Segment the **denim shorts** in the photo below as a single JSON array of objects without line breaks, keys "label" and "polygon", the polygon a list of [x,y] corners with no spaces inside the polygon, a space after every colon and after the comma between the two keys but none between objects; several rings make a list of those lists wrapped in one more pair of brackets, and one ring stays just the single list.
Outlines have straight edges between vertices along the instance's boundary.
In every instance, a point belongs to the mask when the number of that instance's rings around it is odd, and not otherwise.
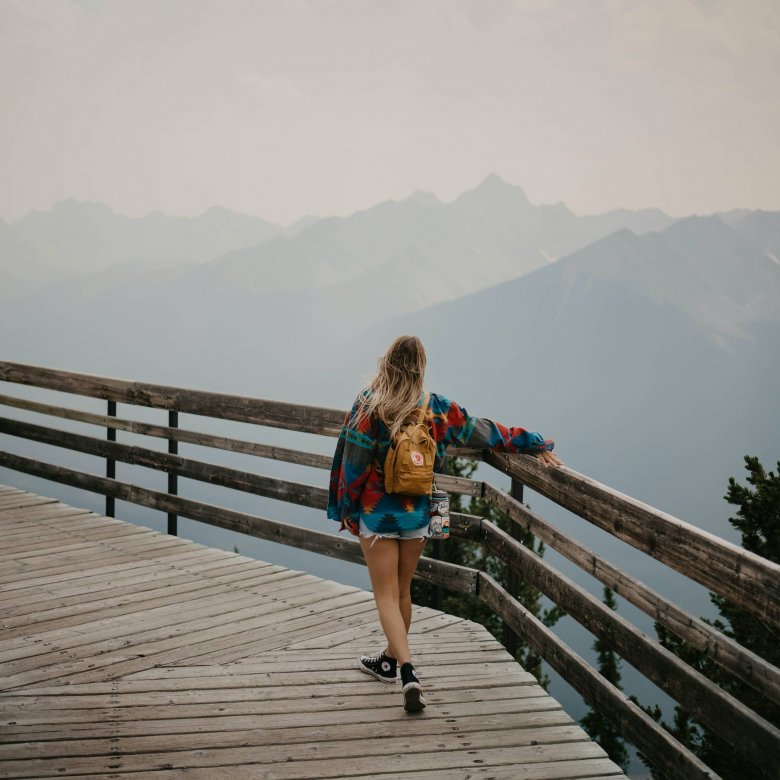
[{"label": "denim shorts", "polygon": [[361,518],[359,522],[359,536],[368,538],[375,537],[373,544],[377,538],[402,539],[417,539],[424,540],[429,537],[429,526],[425,525],[417,528],[409,529],[402,529],[387,533],[378,533],[369,529]]}]

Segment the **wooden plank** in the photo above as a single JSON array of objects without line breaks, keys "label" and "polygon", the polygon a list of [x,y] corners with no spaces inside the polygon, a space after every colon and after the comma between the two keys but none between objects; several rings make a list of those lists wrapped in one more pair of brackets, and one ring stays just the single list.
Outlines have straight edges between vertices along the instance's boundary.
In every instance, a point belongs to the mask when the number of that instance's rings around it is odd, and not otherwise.
[{"label": "wooden plank", "polygon": [[[494,780],[613,780],[626,777],[608,759],[588,760],[581,761],[553,761],[543,764],[456,768],[449,768],[443,772],[437,769],[416,771],[412,774],[383,773],[370,775],[371,780],[396,780],[400,777],[413,777],[422,780],[477,780],[483,776]],[[213,774],[215,778],[227,777],[232,768],[219,768],[220,775]],[[185,770],[188,777],[200,780],[199,770]],[[241,777],[247,777],[251,769],[240,771]],[[154,780],[154,772],[149,780]],[[612,769],[614,773],[606,774]],[[216,771],[212,769],[206,771]]]},{"label": "wooden plank", "polygon": [[[105,708],[53,708],[49,711],[20,709],[3,731],[7,743],[22,741],[152,735],[227,731],[235,729],[283,728],[301,726],[314,727],[324,722],[346,726],[375,719],[389,720],[403,713],[400,692],[396,689],[395,695],[340,693],[327,697],[270,700],[266,709],[262,700],[255,699],[250,701],[151,705],[140,704],[136,707],[109,705]],[[498,715],[514,716],[530,725],[546,725],[551,722],[569,722],[568,717],[548,695],[522,699],[509,695],[506,688],[489,689],[482,698],[471,691],[455,688],[451,691],[425,692],[428,703],[424,719],[441,719],[456,723],[462,717],[488,718]]]},{"label": "wooden plank", "polygon": [[[111,700],[132,702],[137,705],[148,703],[169,703],[174,700],[192,703],[207,701],[248,701],[258,696],[256,691],[231,686],[224,681],[221,687],[201,689],[179,685],[174,698],[172,691],[156,690],[167,685],[175,689],[177,680],[167,683],[157,680],[157,686],[148,680],[118,677],[96,681],[71,681],[67,684],[55,681],[48,684],[34,687],[21,687],[3,695],[15,697],[17,703],[29,697],[29,701],[43,701],[42,697],[50,697],[49,706],[57,707],[56,699],[68,695],[83,697],[95,696],[94,700],[82,697],[80,706],[106,706],[106,700],[99,697],[105,694]],[[282,699],[326,697],[350,693],[383,694],[398,687],[389,685],[378,688],[375,680],[360,671],[354,663],[332,674],[346,676],[339,682],[324,682],[309,686],[305,684],[277,686],[265,685],[263,696],[267,699]],[[491,688],[522,687],[525,692],[516,695],[529,696],[528,690],[536,687],[536,681],[528,678],[527,673],[521,670],[516,674],[498,676],[483,672],[464,679],[464,675],[444,676],[424,669],[426,690],[441,690],[453,688],[487,690]]]},{"label": "wooden plank", "polygon": [[[229,604],[221,593],[202,592],[194,595],[190,602],[179,605],[175,598],[166,601],[159,607],[149,612],[143,611],[136,616],[137,624],[144,627],[146,636],[161,632],[166,628],[177,630],[182,625],[187,625],[211,612],[219,612],[214,605],[220,605],[224,611],[246,609],[247,604],[264,604],[273,600],[273,594],[256,593],[252,587],[271,580],[270,585],[276,594],[290,582],[306,581],[303,575],[285,570],[276,573],[260,570],[252,574],[246,584],[247,591],[233,589]],[[34,645],[23,636],[0,640],[0,659],[8,663],[14,656],[27,657],[38,647],[54,644],[61,650],[73,652],[75,648],[113,640],[121,641],[126,629],[132,631],[137,628],[132,619],[124,616],[105,616],[100,614],[86,618],[79,626],[44,632],[37,636]],[[41,654],[34,663],[41,664],[46,660]],[[170,618],[175,613],[175,619]]]},{"label": "wooden plank", "polygon": [[[53,582],[37,584],[33,587],[11,591],[5,601],[7,615],[24,615],[70,603],[85,603],[100,599],[102,591],[107,598],[124,593],[155,587],[157,583],[181,577],[183,582],[201,575],[192,568],[197,565],[210,568],[230,565],[229,561],[211,556],[205,551],[195,550],[189,553],[183,553],[139,565],[122,564],[120,569],[113,578],[104,574],[93,574],[87,571],[81,579],[63,579],[60,588]],[[241,560],[232,565],[244,565]]]},{"label": "wooden plank", "polygon": [[[111,738],[71,739],[20,742],[0,746],[0,761],[22,761],[54,758],[161,753],[186,750],[207,750],[217,747],[221,750],[228,748],[267,747],[270,761],[279,760],[278,748],[289,752],[292,746],[303,752],[304,761],[308,752],[319,752],[320,746],[312,745],[314,736],[319,744],[336,745],[346,737],[343,726],[320,723],[313,734],[310,727],[273,728],[268,730],[252,729],[221,732],[217,739],[213,733],[178,733],[173,740],[170,735]],[[414,741],[425,744],[431,741],[422,738],[434,736],[441,741],[442,749],[462,749],[466,747],[479,747],[483,731],[492,734],[486,741],[491,747],[504,742],[515,745],[587,742],[588,737],[579,726],[558,724],[541,727],[517,726],[518,720],[508,716],[490,718],[484,715],[481,719],[462,720],[461,727],[439,719],[419,719],[414,728]],[[379,738],[390,743],[390,749],[397,750],[390,740],[408,739],[410,722],[401,707],[397,707],[398,714],[382,722],[352,723],[349,730],[349,741],[364,741],[366,751],[381,755],[376,749]],[[467,731],[462,725],[470,725]]]},{"label": "wooden plank", "polygon": [[[40,528],[37,524],[38,521],[53,520],[60,514],[64,517],[71,518],[79,517],[83,519],[97,516],[87,510],[74,509],[69,511],[64,507],[53,505],[51,509],[38,511],[34,513],[26,513],[20,517],[19,523],[12,528],[8,526],[8,537],[9,543],[18,541],[22,542],[33,534],[38,533]],[[46,522],[43,527],[54,532],[55,527],[52,523]],[[5,527],[5,518],[2,519]]]},{"label": "wooden plank", "polygon": [[[284,652],[264,654],[260,658],[228,664],[205,664],[156,667],[125,676],[124,680],[176,680],[184,678],[235,678],[255,674],[300,671],[303,662],[308,660],[311,670],[319,672],[356,667],[357,656],[353,653],[347,653],[335,658],[329,656],[312,659],[311,654],[298,656]],[[500,648],[491,651],[450,653],[436,657],[436,664],[453,664],[464,665],[512,661],[511,656]],[[420,660],[421,669],[426,661]]]},{"label": "wooden plank", "polygon": [[157,425],[105,415],[70,409],[0,394],[1,404],[62,418],[84,422],[104,428],[108,427],[137,434],[247,454],[319,468],[330,468],[332,457],[248,441],[162,425]]},{"label": "wooden plank", "polygon": [[366,616],[374,616],[373,600],[361,599],[346,615],[336,615],[332,612],[312,614],[308,616],[295,619],[291,624],[285,621],[282,627],[270,634],[264,625],[251,626],[242,635],[214,642],[208,653],[192,653],[187,656],[191,661],[200,662],[212,660],[230,661],[270,649],[285,647],[293,638],[302,635],[317,635],[327,630],[334,624],[351,626],[364,624]]},{"label": "wooden plank", "polygon": [[48,504],[57,502],[57,499],[24,492],[0,495],[0,511],[4,512],[9,508]]},{"label": "wooden plank", "polygon": [[[47,667],[22,669],[0,681],[0,686],[9,690],[23,685],[29,688],[46,683],[53,679],[68,677],[71,683],[102,679],[111,679],[145,667],[154,662],[165,663],[193,657],[201,643],[207,642],[222,646],[237,642],[245,630],[282,624],[284,628],[284,635],[295,631],[303,624],[321,621],[326,618],[318,614],[299,617],[289,621],[278,613],[305,613],[305,607],[290,607],[278,602],[279,609],[255,618],[258,602],[241,609],[213,615],[206,619],[182,624],[178,633],[140,644],[144,636],[138,633],[128,640],[131,649],[121,647],[121,636],[102,643],[92,643],[49,654],[46,659],[53,662]],[[365,602],[358,603],[332,610],[327,619],[340,620],[346,615],[366,610]],[[104,652],[99,655],[89,655],[90,651],[106,650],[115,648],[115,653]],[[349,594],[341,599],[354,601],[355,595]],[[23,661],[12,666],[33,666]]]},{"label": "wooden plank", "polygon": [[[336,628],[316,634],[312,638],[301,637],[292,644],[288,646],[287,650],[301,650],[305,649],[314,650],[329,649],[345,646],[360,638],[370,642],[372,637],[382,637],[380,641],[384,641],[381,627],[376,623],[368,632],[361,628]],[[415,647],[425,645],[424,640],[417,640],[418,634],[422,633],[421,629],[426,628],[432,635],[436,632],[431,641],[444,637],[441,631],[442,626],[438,621],[428,619],[424,622],[417,620],[414,613],[409,638]],[[456,618],[455,623],[464,622]],[[491,644],[496,640],[490,639]]]},{"label": "wooden plank", "polygon": [[23,528],[25,523],[29,524],[30,528],[34,529],[33,521],[41,519],[55,524],[61,516],[66,517],[77,515],[89,515],[100,523],[122,522],[113,518],[109,518],[82,507],[75,507],[55,500],[51,502],[40,506],[22,508],[17,511],[10,509],[0,512],[0,520],[4,525],[9,524],[9,532]]},{"label": "wooden plank", "polygon": [[104,563],[122,559],[127,559],[131,556],[145,556],[150,553],[168,554],[171,550],[175,551],[187,549],[187,541],[152,530],[151,533],[122,538],[112,542],[96,543],[91,551],[78,550],[72,553],[52,556],[42,555],[39,561],[35,556],[18,561],[18,571],[13,570],[12,562],[5,561],[3,568],[4,573],[0,580],[0,584],[16,584],[24,588],[24,583],[20,578],[29,576],[36,578],[47,576],[56,576],[60,573],[65,573],[75,568],[81,568],[84,561],[91,559]]},{"label": "wooden plank", "polygon": [[6,549],[13,550],[0,555],[0,568],[7,562],[40,556],[65,555],[74,551],[94,550],[97,542],[110,546],[112,542],[126,539],[130,537],[142,537],[154,534],[151,529],[133,529],[123,528],[96,530],[87,535],[78,532],[84,529],[72,528],[67,531],[67,538],[56,540],[40,541],[40,534],[47,529],[40,529],[38,541],[21,544],[14,544]]},{"label": "wooden plank", "polygon": [[33,495],[21,495],[23,496],[0,497],[0,513],[14,512],[17,510],[33,507],[38,507],[56,503],[56,499],[48,499]]},{"label": "wooden plank", "polygon": [[195,767],[252,765],[256,777],[278,780],[292,780],[296,778],[324,778],[336,776],[347,758],[353,774],[366,774],[375,771],[379,756],[405,771],[429,768],[433,764],[440,769],[478,765],[488,763],[497,765],[526,764],[605,758],[604,752],[596,743],[584,742],[506,746],[506,731],[496,732],[479,732],[467,735],[436,735],[435,740],[427,736],[407,735],[400,747],[395,740],[371,740],[370,756],[366,756],[363,741],[341,741],[296,745],[296,761],[290,761],[290,751],[287,745],[273,746],[216,748],[162,753],[59,758],[54,762],[38,759],[3,762],[0,766],[0,777],[33,777],[56,766],[57,777],[83,772],[106,773],[113,769],[128,771],[142,771],[160,768],[163,763],[179,768]]},{"label": "wooden plank", "polygon": [[7,381],[123,403],[176,411],[281,428],[331,435],[338,435],[348,411],[288,403],[264,399],[174,387],[58,370],[7,361],[0,361],[0,381]]},{"label": "wooden plank", "polygon": [[[242,701],[167,702],[159,705],[140,702],[132,707],[109,704],[102,708],[81,706],[78,701],[74,707],[57,706],[48,710],[20,706],[4,729],[4,737],[9,742],[36,739],[155,734],[220,730],[235,728],[267,727],[272,728],[340,721],[367,722],[367,710],[399,714],[402,695],[396,686],[395,693],[370,693],[366,690],[338,692],[329,697],[271,698],[266,710],[260,697]],[[507,687],[486,689],[484,696],[478,696],[474,690],[464,690],[456,686],[451,690],[425,691],[430,703],[425,717],[457,718],[468,715],[476,717],[495,714],[521,714],[531,719],[537,714],[557,713],[563,716],[561,708],[547,696],[520,698],[510,694]]]},{"label": "wooden plank", "polygon": [[[63,728],[95,729],[96,734],[103,735],[121,726],[125,733],[162,733],[175,721],[183,721],[176,727],[198,730],[204,719],[237,719],[233,725],[244,728],[257,716],[271,718],[272,722],[283,722],[283,716],[291,718],[287,725],[295,725],[297,714],[327,712],[336,719],[355,709],[391,707],[397,713],[398,685],[379,688],[362,674],[351,685],[333,684],[314,686],[314,696],[306,695],[305,689],[223,689],[185,690],[174,692],[125,692],[121,680],[109,685],[96,683],[77,686],[80,693],[71,694],[65,685],[51,688],[49,693],[15,692],[6,695],[0,703],[4,734],[14,734],[25,740],[32,726],[51,727],[54,723]],[[560,705],[540,688],[509,680],[494,686],[471,685],[465,688],[460,680],[442,679],[433,686],[426,686],[426,697],[429,701],[428,717],[447,717],[494,712],[528,713],[562,711]],[[89,692],[100,686],[101,691]]]},{"label": "wooden plank", "polygon": [[[83,623],[99,613],[103,617],[125,614],[160,605],[179,595],[190,594],[224,585],[241,586],[247,575],[258,568],[247,563],[242,565],[221,567],[207,577],[192,575],[176,575],[161,581],[154,579],[145,579],[134,587],[125,587],[120,595],[103,597],[100,592],[94,594],[94,600],[84,600],[80,595],[67,605],[46,609],[37,609],[29,613],[3,619],[3,639],[23,635],[30,636],[56,628]],[[220,589],[224,592],[233,592],[233,587]],[[274,570],[269,564],[265,569]]]},{"label": "wooden plank", "polygon": [[[17,516],[9,513],[1,518],[3,526],[11,540],[23,542],[25,535],[38,532],[42,527],[53,532],[73,526],[82,525],[91,521],[95,528],[107,528],[118,527],[128,524],[116,519],[102,516],[88,510],[72,508],[62,504],[51,504],[31,511],[26,509]],[[138,528],[145,528],[141,525],[134,525]]]},{"label": "wooden plank", "polygon": [[[99,562],[104,565],[91,568],[86,575],[93,577],[108,575],[117,570],[127,571],[144,567],[149,568],[151,560],[162,562],[167,558],[174,560],[181,557],[193,554],[186,546],[168,546],[164,549],[160,549],[154,554],[142,557],[129,555],[114,557],[107,566],[104,559]],[[80,579],[82,575],[78,568],[74,571],[70,570],[44,573],[39,576],[31,576],[20,582],[11,581],[3,584],[3,590],[7,592],[26,589],[26,588]],[[200,549],[206,549],[201,544]]]},{"label": "wooden plank", "polygon": [[131,533],[147,533],[153,530],[142,526],[112,525],[97,522],[87,514],[73,516],[59,524],[48,523],[42,519],[35,521],[31,527],[28,523],[26,528],[15,533],[8,532],[4,534],[5,548],[8,554],[34,549],[36,545],[41,548],[46,545],[56,546],[69,541],[95,540],[99,538],[98,534],[105,536],[112,534]]},{"label": "wooden plank", "polygon": [[[91,621],[120,616],[145,615],[148,610],[169,604],[174,600],[179,605],[186,604],[206,594],[212,595],[217,593],[230,594],[250,587],[258,581],[252,577],[255,568],[248,565],[236,571],[229,567],[226,574],[204,578],[193,578],[187,582],[180,582],[180,578],[176,578],[166,586],[149,589],[129,595],[125,594],[112,598],[103,598],[91,603],[68,607],[64,610],[50,610],[59,614],[49,616],[44,612],[38,615],[39,619],[31,625],[29,616],[26,623],[15,627],[13,620],[4,620],[3,639],[21,636],[29,637],[43,633],[73,626],[88,626]],[[284,578],[289,577],[289,572],[282,570]]]},{"label": "wooden plank", "polygon": [[85,571],[83,577],[56,579],[8,592],[8,596],[4,600],[6,615],[25,614],[65,603],[77,603],[80,596],[89,601],[93,595],[99,598],[102,591],[108,596],[112,596],[133,585],[153,587],[153,582],[171,577],[198,576],[191,568],[196,565],[207,566],[230,565],[228,560],[216,558],[206,548],[181,553],[150,562],[132,561],[118,566],[114,577],[92,570]]},{"label": "wooden plank", "polygon": [[66,517],[81,515],[91,516],[102,521],[108,521],[112,518],[106,518],[96,514],[90,510],[79,507],[73,507],[58,501],[53,503],[43,505],[39,507],[3,511],[0,515],[0,519],[4,526],[8,525],[10,535],[20,530],[35,530],[33,522],[42,519],[53,523],[61,516]]},{"label": "wooden plank", "polygon": [[[245,581],[245,589],[232,588],[228,599],[221,593],[208,591],[196,594],[189,600],[175,598],[167,599],[158,608],[142,611],[138,616],[140,625],[146,627],[143,636],[152,637],[181,624],[190,625],[195,615],[200,621],[208,615],[248,609],[276,602],[282,586],[278,580],[289,580],[291,572],[287,570],[276,573],[268,573],[261,568]],[[61,628],[42,633],[36,640],[40,643],[56,643],[59,648],[68,650],[122,637],[128,627],[133,628],[124,615],[115,616],[101,614],[96,618],[88,619],[76,627]],[[30,642],[23,637],[0,640],[0,662],[8,663],[17,656],[24,657],[33,649]],[[317,582],[316,578],[298,573],[292,580],[297,583],[310,585]],[[325,590],[321,590],[312,600],[333,597]],[[44,663],[44,657],[39,656],[36,663]],[[345,592],[352,593],[358,589],[348,589],[345,585]],[[265,583],[269,591],[263,594],[262,588]]]},{"label": "wooden plank", "polygon": [[119,565],[113,578],[104,572],[95,573],[91,570],[85,570],[83,578],[75,580],[71,578],[42,583],[8,592],[5,602],[8,606],[24,605],[24,596],[28,597],[31,608],[20,612],[38,612],[50,607],[40,602],[57,602],[70,603],[74,597],[83,596],[85,602],[101,588],[105,588],[106,595],[116,595],[124,587],[180,576],[185,577],[201,577],[201,571],[220,567],[243,566],[255,563],[258,569],[261,564],[239,556],[229,557],[214,554],[206,548],[197,548],[159,560],[138,565],[136,561]]},{"label": "wooden plank", "polygon": [[[332,670],[283,671],[247,674],[225,677],[206,677],[175,679],[145,679],[133,677],[121,688],[126,691],[141,692],[218,689],[224,690],[246,686],[269,688],[279,686],[286,687],[324,685],[332,683],[357,683],[374,682],[358,671],[357,664],[353,663],[348,667]],[[421,668],[424,672],[421,676],[427,686],[435,686],[437,680],[463,678],[468,682],[491,680],[502,684],[507,676],[513,674],[516,663],[510,660],[470,664],[466,667],[459,664],[441,664]]]},{"label": "wooden plank", "polygon": [[[345,767],[337,777],[359,777],[372,780],[398,780],[405,777],[423,780],[478,780],[482,778],[489,780],[605,780],[626,779],[622,772],[608,773],[617,768],[607,759],[589,759],[584,761],[552,761],[541,764],[524,765],[448,767],[444,769],[426,769],[412,768],[408,773],[402,765],[392,772],[379,774],[373,772],[356,775],[351,773],[351,767]],[[177,777],[185,777],[189,780],[252,780],[257,776],[253,766],[241,767],[231,766],[212,766],[206,769],[197,769],[148,771],[143,774],[144,780],[170,780]],[[107,777],[114,778],[131,777],[130,773],[114,770]],[[94,775],[71,775],[72,780],[94,780]],[[435,755],[431,755],[429,766],[438,766]],[[398,764],[387,759],[383,764]]]},{"label": "wooden plank", "polygon": [[[3,567],[4,574],[0,579],[0,587],[11,590],[24,588],[27,581],[38,583],[46,577],[57,577],[61,575],[70,575],[75,578],[89,563],[90,556],[80,556],[75,553],[41,565],[38,569],[26,560],[17,568],[7,564]],[[186,549],[185,545],[174,541],[160,540],[157,544],[138,543],[132,547],[122,549],[118,546],[116,550],[107,549],[98,557],[102,564],[119,564],[125,562],[142,562],[174,555]]]},{"label": "wooden plank", "polygon": [[[118,527],[113,535],[105,539],[92,539],[92,557],[99,559],[101,555],[116,550],[127,552],[134,550],[143,551],[149,547],[167,547],[174,545],[186,548],[188,541],[150,528],[139,527],[131,533],[122,533]],[[20,561],[25,567],[36,563],[41,570],[52,568],[56,569],[62,561],[67,562],[89,556],[91,550],[82,548],[72,553],[59,551],[51,555],[47,554],[45,550],[41,552],[31,551],[31,555],[24,555]],[[69,529],[65,528],[50,531],[42,527],[41,532],[55,533],[63,539],[70,538]],[[74,537],[71,541],[83,545],[85,538]],[[4,565],[8,565],[7,560]]]}]

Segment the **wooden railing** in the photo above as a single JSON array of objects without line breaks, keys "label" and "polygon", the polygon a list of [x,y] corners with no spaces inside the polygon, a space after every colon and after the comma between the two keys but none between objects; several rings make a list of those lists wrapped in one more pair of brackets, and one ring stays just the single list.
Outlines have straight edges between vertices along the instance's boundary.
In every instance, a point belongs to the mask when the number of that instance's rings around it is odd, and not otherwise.
[{"label": "wooden railing", "polygon": [[[0,405],[106,428],[106,438],[85,435],[0,416],[0,433],[105,458],[107,465],[106,477],[0,450],[1,466],[105,495],[107,514],[112,514],[115,498],[168,513],[168,532],[176,533],[176,518],[180,516],[351,562],[364,563],[357,541],[177,496],[178,476],[323,510],[327,501],[327,488],[289,481],[180,456],[176,445],[183,442],[328,470],[332,457],[177,427],[178,412],[337,437],[347,411],[117,379],[0,361],[0,380],[105,400],[108,414],[81,411],[9,395],[0,395]],[[774,703],[780,703],[780,670],[558,529],[522,503],[517,487],[525,485],[748,611],[775,628],[780,627],[780,566],[562,466],[549,470],[529,456],[452,447],[451,455],[480,459],[512,478],[513,491],[507,492],[481,481],[449,476],[437,477],[437,483],[449,492],[481,497],[526,530],[720,665]],[[452,513],[453,534],[477,541],[509,563],[510,569],[549,598],[770,777],[780,777],[780,731],[505,532],[483,517]],[[682,780],[717,777],[713,772],[617,688],[609,683],[487,573],[423,557],[416,576],[444,588],[477,596],[534,649],[598,711],[611,721],[666,776]],[[168,492],[156,491],[116,479],[113,466],[118,461],[168,473]],[[115,416],[117,403],[168,410],[167,427]],[[116,442],[116,430],[168,440],[168,452]]]}]

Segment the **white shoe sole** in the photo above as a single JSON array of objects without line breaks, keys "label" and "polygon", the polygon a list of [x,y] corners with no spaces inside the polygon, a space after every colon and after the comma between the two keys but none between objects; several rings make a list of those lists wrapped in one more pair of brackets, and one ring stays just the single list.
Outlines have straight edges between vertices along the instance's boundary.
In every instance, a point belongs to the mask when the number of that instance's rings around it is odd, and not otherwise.
[{"label": "white shoe sole", "polygon": [[404,703],[404,709],[408,712],[418,712],[425,708],[426,702],[419,683],[411,682],[403,687]]},{"label": "white shoe sole", "polygon": [[396,683],[398,677],[390,678],[384,677],[380,675],[364,665],[359,658],[358,663],[358,667],[364,672],[374,677],[382,682],[392,684]]}]

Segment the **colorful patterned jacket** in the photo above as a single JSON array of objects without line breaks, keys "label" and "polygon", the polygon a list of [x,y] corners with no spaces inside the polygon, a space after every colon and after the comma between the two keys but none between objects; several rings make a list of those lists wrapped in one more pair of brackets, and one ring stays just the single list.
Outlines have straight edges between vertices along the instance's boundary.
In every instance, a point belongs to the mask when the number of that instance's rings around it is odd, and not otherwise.
[{"label": "colorful patterned jacket", "polygon": [[[330,472],[327,517],[351,527],[355,534],[360,518],[373,533],[388,534],[401,530],[418,529],[429,522],[429,495],[411,496],[384,493],[383,467],[390,443],[388,427],[374,415],[355,424],[356,414],[361,398],[359,394],[346,416],[337,444]],[[488,419],[469,415],[465,408],[441,395],[431,393],[426,417],[437,445],[434,470],[441,474],[444,465],[447,447],[451,445],[489,449],[510,453],[536,453],[553,449],[554,442],[521,427],[507,427]]]}]

